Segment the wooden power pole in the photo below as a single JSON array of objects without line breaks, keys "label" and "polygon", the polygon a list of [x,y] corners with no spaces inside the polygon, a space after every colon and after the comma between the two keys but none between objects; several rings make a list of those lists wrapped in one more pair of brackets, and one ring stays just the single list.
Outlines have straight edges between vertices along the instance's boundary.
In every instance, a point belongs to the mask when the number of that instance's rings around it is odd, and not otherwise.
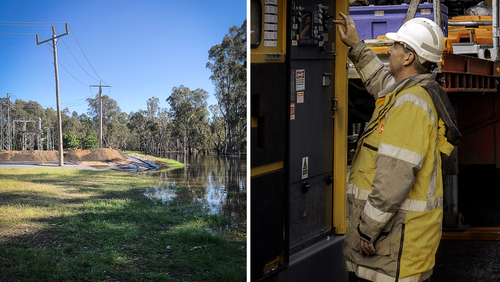
[{"label": "wooden power pole", "polygon": [[45,43],[49,41],[52,41],[53,52],[54,58],[55,79],[56,85],[56,92],[57,108],[58,116],[59,138],[59,166],[63,166],[63,146],[62,127],[62,123],[60,105],[59,82],[58,72],[57,49],[56,47],[57,39],[61,37],[69,34],[67,22],[65,25],[66,29],[66,33],[56,36],[55,26],[52,26],[53,35],[52,38],[41,42],[39,42],[39,36],[40,35],[36,34],[37,44],[38,45]]},{"label": "wooden power pole", "polygon": [[90,87],[99,87],[99,108],[100,106],[99,113],[99,121],[100,119],[99,125],[100,123],[99,130],[99,148],[102,148],[102,87],[110,87],[112,86],[105,85],[103,86],[101,82],[101,80],[99,85],[90,85]]}]

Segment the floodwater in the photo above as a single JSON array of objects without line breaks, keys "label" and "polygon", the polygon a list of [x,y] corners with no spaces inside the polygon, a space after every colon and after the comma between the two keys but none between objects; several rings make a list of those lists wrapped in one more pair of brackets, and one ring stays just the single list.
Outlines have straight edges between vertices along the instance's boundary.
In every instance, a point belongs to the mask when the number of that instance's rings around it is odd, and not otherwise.
[{"label": "floodwater", "polygon": [[182,168],[150,173],[153,177],[158,177],[160,181],[158,186],[147,189],[144,194],[150,199],[159,200],[165,205],[174,199],[191,202],[196,205],[201,205],[204,210],[209,213],[221,215],[230,219],[231,224],[220,230],[213,230],[211,231],[227,234],[239,234],[237,237],[246,236],[246,196],[247,192],[246,181],[246,155],[240,158],[234,157],[219,157],[212,155],[194,155],[189,158],[184,158],[184,154],[170,154],[163,157],[176,160],[187,165]]}]

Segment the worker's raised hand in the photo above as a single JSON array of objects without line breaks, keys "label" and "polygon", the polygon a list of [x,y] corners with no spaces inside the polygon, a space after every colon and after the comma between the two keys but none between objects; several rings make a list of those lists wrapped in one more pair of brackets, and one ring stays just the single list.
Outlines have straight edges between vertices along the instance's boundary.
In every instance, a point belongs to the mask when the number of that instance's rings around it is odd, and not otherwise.
[{"label": "worker's raised hand", "polygon": [[[335,20],[333,20],[333,23],[338,25],[337,27],[340,38],[341,39],[343,43],[352,48],[361,40],[359,36],[355,25],[353,20],[348,16],[340,12],[339,15],[340,15],[339,19]],[[343,25],[345,28],[345,32],[342,27]]]}]

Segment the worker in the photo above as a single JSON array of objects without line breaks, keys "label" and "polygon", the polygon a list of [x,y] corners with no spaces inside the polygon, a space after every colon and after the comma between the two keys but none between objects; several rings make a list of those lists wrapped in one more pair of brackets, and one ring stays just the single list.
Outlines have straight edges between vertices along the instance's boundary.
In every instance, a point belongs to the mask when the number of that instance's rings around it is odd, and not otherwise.
[{"label": "worker", "polygon": [[397,281],[414,282],[429,281],[435,262],[435,255],[441,238],[443,209],[443,191],[440,153],[450,154],[461,138],[452,108],[445,92],[436,81],[436,72],[432,70],[440,63],[445,40],[440,27],[428,19],[416,18],[408,21],[395,33],[387,33],[386,37],[395,42],[387,51],[389,55],[389,64],[386,68],[376,55],[359,37],[353,19],[340,12],[340,17],[333,21],[337,26],[340,38],[344,44],[351,48],[348,54],[367,90],[375,99],[375,111],[358,142],[356,153],[352,162],[347,189],[349,219],[344,248],[344,254],[347,270],[354,273],[360,281]]}]

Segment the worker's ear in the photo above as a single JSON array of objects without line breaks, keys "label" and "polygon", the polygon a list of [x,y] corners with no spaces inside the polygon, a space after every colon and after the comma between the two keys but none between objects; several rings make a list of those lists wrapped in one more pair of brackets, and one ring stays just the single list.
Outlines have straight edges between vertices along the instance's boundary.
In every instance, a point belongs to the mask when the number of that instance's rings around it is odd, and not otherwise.
[{"label": "worker's ear", "polygon": [[403,63],[404,66],[407,66],[411,64],[416,58],[414,53],[412,52],[407,52],[405,55],[405,59]]}]

